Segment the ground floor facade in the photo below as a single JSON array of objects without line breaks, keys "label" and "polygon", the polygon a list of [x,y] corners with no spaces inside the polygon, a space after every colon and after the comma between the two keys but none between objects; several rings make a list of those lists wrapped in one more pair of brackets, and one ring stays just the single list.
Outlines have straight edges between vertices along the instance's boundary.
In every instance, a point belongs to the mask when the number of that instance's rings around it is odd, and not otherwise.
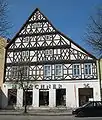
[{"label": "ground floor facade", "polygon": [[[76,81],[72,80],[74,81],[41,81],[29,83],[29,88],[26,92],[27,100],[27,104],[31,109],[36,108],[52,108],[59,107],[72,108],[82,106],[80,105],[84,104],[90,100],[94,100],[97,101],[101,100],[100,95],[100,88],[98,80],[89,80],[85,81],[80,80]],[[20,85],[11,84],[13,83],[4,83],[2,89],[2,108],[5,108],[11,105],[17,108],[22,108],[24,105],[24,94],[23,89],[18,86]]]}]

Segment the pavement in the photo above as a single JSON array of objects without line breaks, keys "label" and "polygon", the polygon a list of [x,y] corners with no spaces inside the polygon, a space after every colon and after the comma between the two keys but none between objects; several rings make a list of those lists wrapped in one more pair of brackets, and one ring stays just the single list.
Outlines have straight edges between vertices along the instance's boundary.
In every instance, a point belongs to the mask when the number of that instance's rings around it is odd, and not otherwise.
[{"label": "pavement", "polygon": [[71,116],[72,114],[72,110],[70,109],[46,109],[48,110],[44,109],[46,110],[34,109],[32,110],[27,110],[27,113],[24,113],[24,110],[0,110],[0,115],[24,115],[27,116],[25,115],[29,116],[27,115],[32,116]]}]

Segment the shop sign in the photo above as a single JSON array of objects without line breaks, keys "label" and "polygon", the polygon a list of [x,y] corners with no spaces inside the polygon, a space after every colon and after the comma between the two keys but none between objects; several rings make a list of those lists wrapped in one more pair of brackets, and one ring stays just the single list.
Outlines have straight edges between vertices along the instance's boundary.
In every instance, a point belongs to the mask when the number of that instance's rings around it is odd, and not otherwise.
[{"label": "shop sign", "polygon": [[40,85],[36,84],[35,87],[37,89],[61,89],[62,87],[62,85],[60,84],[53,84],[49,85],[51,84],[45,85],[44,84]]}]

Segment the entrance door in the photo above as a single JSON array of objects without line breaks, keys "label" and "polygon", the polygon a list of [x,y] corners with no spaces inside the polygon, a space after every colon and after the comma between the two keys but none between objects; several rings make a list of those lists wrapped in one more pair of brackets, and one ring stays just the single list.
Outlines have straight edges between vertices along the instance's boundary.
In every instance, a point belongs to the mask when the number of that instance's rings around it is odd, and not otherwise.
[{"label": "entrance door", "polygon": [[47,90],[39,90],[39,106],[48,106],[49,104],[49,91]]},{"label": "entrance door", "polygon": [[56,106],[66,106],[66,89],[56,89]]},{"label": "entrance door", "polygon": [[88,102],[89,100],[89,98],[93,98],[93,88],[79,88],[78,92],[79,90],[79,106],[80,106]]}]

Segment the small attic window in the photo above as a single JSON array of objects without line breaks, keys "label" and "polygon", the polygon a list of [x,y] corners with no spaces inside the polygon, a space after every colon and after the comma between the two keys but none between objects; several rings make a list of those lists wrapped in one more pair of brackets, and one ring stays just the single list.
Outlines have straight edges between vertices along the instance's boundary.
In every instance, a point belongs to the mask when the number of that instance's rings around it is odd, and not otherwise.
[{"label": "small attic window", "polygon": [[53,54],[53,50],[52,49],[48,49],[46,50],[45,51],[45,55],[52,55]]},{"label": "small attic window", "polygon": [[29,55],[29,51],[22,51],[22,57],[28,57]]},{"label": "small attic window", "polygon": [[23,40],[25,42],[29,42],[29,37],[24,37]]},{"label": "small attic window", "polygon": [[39,28],[43,25],[40,23],[34,23],[33,26],[34,29]]},{"label": "small attic window", "polygon": [[45,35],[45,39],[47,40],[51,40],[51,36],[49,35]]}]

